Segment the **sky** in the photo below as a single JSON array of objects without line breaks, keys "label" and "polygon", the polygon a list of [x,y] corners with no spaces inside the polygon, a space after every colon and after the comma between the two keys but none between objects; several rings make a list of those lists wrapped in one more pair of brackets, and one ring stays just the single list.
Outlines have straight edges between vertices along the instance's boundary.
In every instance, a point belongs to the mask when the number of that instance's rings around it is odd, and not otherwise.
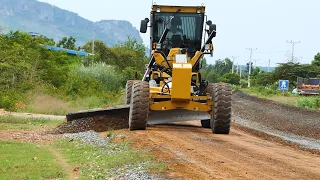
[{"label": "sky", "polygon": [[[279,63],[284,63],[291,59],[292,48],[292,44],[286,41],[301,42],[295,44],[295,50],[294,52],[295,62],[306,63],[311,63],[314,57],[320,50],[320,15],[319,10],[320,4],[320,0],[310,0],[306,1],[296,0],[261,0],[257,1],[251,0],[204,0],[200,1],[196,0],[154,0],[154,3],[170,5],[199,5],[204,4],[206,7],[206,14],[210,20],[217,25],[217,36],[213,41],[215,49],[213,57],[207,57],[208,63],[214,63],[214,60],[234,57],[234,64],[246,64],[250,58],[250,52],[249,48],[253,48],[252,57],[253,62],[260,66],[267,66],[270,59],[270,66],[275,66]],[[133,26],[139,29],[141,20],[149,16],[151,8],[152,0],[141,0],[123,1],[95,0],[39,0],[76,13],[82,17],[92,21],[96,21],[112,19],[119,20],[127,20],[131,22]],[[145,44],[149,46],[149,33],[141,35]]]}]

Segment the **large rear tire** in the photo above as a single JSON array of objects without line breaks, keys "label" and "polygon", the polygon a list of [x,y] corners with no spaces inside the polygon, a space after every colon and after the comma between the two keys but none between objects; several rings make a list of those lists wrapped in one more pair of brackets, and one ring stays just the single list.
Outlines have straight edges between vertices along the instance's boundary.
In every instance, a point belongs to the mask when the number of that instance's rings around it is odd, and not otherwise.
[{"label": "large rear tire", "polygon": [[213,110],[213,115],[211,118],[211,128],[213,133],[218,134],[229,134],[230,130],[231,120],[231,101],[232,89],[230,84],[224,83],[215,83],[213,87],[212,97],[214,101]]},{"label": "large rear tire", "polygon": [[136,80],[128,80],[126,84],[125,91],[126,89],[125,93],[125,97],[124,102],[126,105],[129,105],[131,100],[132,88],[132,87],[135,81],[136,82],[138,81]]},{"label": "large rear tire", "polygon": [[145,130],[147,126],[147,123],[149,111],[149,93],[150,95],[149,88],[149,83],[144,81],[135,81],[132,87],[132,92],[130,105],[129,118],[129,129],[132,130]]},{"label": "large rear tire", "polygon": [[[203,128],[211,128],[211,127],[210,123],[211,119],[204,119],[206,120],[201,120],[201,124]],[[206,93],[209,93],[211,96],[214,88],[214,84],[212,83],[210,83],[206,89]]]}]

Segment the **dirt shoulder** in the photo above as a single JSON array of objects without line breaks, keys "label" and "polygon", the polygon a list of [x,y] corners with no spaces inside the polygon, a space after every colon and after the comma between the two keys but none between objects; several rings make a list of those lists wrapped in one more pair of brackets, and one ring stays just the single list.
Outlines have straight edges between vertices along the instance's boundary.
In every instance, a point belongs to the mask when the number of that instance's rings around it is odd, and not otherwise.
[{"label": "dirt shoulder", "polygon": [[212,134],[210,129],[205,129],[201,128],[199,121],[181,123],[178,125],[160,125],[149,127],[147,131],[137,131],[129,133],[128,138],[135,142],[134,146],[138,148],[149,149],[154,155],[168,164],[169,168],[169,174],[173,177],[180,177],[184,179],[317,179],[320,175],[318,168],[320,165],[320,156],[318,155],[296,149],[276,143],[264,140],[248,134],[243,131],[233,128],[230,135],[220,135]]}]

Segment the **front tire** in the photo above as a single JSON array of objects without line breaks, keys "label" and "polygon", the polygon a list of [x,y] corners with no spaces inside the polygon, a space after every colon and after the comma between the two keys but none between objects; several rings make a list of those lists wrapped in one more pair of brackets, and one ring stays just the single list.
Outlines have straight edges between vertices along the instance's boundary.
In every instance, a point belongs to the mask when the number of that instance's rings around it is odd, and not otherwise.
[{"label": "front tire", "polygon": [[150,95],[149,88],[149,83],[145,81],[135,81],[132,87],[131,102],[130,101],[129,121],[129,128],[131,131],[134,130],[145,130],[147,126],[147,123],[149,111],[149,93]]},{"label": "front tire", "polygon": [[212,97],[214,101],[213,110],[213,115],[211,118],[211,128],[213,133],[218,134],[229,134],[230,130],[231,120],[231,101],[232,89],[230,84],[224,83],[215,83],[213,89]]},{"label": "front tire", "polygon": [[127,105],[129,105],[131,100],[132,88],[133,84],[138,81],[136,80],[128,80],[126,84],[125,91],[126,89],[125,94],[125,98],[124,103]]}]

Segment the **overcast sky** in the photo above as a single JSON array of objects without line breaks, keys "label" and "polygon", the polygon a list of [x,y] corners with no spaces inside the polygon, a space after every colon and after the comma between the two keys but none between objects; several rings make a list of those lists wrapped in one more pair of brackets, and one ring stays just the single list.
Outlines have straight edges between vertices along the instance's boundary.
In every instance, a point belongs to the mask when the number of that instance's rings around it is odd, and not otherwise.
[{"label": "overcast sky", "polygon": [[[257,1],[251,0],[204,0],[200,1],[190,0],[156,0],[156,4],[187,5],[200,5],[204,3],[208,16],[217,26],[217,37],[213,40],[215,48],[214,57],[209,59],[209,63],[213,63],[217,59],[234,56],[240,56],[235,59],[235,63],[244,64],[249,61],[250,52],[245,48],[258,48],[253,53],[253,59],[256,59],[257,65],[267,66],[269,58],[273,67],[276,63],[285,62],[290,58],[292,45],[286,41],[301,41],[295,47],[295,53],[296,61],[303,63],[310,63],[316,53],[320,51],[320,15],[319,10],[320,4],[320,0],[309,0],[305,1],[299,0],[261,0]],[[117,0],[112,1],[106,0],[40,0],[64,9],[75,12],[81,16],[92,21],[97,21],[105,19],[128,20],[138,29],[140,24],[140,20],[149,17],[152,1],[148,0],[123,1]],[[141,34],[145,44],[149,45],[149,34]]]}]

